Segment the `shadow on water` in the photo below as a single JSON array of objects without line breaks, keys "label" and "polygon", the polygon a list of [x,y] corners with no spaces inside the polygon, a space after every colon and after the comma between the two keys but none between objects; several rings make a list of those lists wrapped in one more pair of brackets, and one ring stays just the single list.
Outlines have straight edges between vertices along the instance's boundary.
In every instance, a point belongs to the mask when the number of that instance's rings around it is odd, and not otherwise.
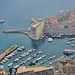
[{"label": "shadow on water", "polygon": [[38,49],[45,41],[45,38],[41,39],[42,40],[39,39],[38,41],[34,40],[31,40],[31,43],[33,44],[31,44],[34,49]]}]

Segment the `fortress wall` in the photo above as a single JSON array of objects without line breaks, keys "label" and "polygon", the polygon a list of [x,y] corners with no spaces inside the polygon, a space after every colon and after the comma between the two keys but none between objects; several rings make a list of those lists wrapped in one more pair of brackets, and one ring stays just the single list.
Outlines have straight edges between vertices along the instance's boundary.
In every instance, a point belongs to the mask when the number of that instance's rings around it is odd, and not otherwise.
[{"label": "fortress wall", "polygon": [[19,75],[54,75],[54,73],[53,69],[50,69],[46,70],[36,72],[32,71],[31,71],[20,73],[16,74]]},{"label": "fortress wall", "polygon": [[43,34],[44,22],[43,20],[38,27],[36,29],[36,38],[39,39]]},{"label": "fortress wall", "polygon": [[48,27],[44,28],[45,33],[75,33],[75,28],[65,28],[61,29],[53,28],[46,28]]},{"label": "fortress wall", "polygon": [[35,75],[34,72],[35,71],[27,71],[29,72],[25,72],[16,74],[17,75]]}]

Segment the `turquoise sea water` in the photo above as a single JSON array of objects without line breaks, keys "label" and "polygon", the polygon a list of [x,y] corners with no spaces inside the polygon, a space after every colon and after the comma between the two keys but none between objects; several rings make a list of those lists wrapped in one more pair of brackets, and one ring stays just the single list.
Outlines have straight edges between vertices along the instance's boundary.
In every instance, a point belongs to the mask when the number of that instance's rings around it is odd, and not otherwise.
[{"label": "turquoise sea water", "polygon": [[[17,53],[19,54],[15,56],[11,59],[5,64],[4,63],[4,67],[7,71],[8,69],[7,65],[16,58],[20,56],[20,54],[24,54],[22,53],[25,52],[29,49],[31,48],[35,48],[40,51],[43,51],[43,54],[48,53],[50,53],[50,56],[55,55],[57,56],[55,57],[59,57],[63,55],[63,50],[66,48],[74,49],[75,48],[68,45],[66,45],[67,40],[68,42],[68,37],[58,39],[54,38],[52,43],[47,42],[47,38],[37,41],[33,41],[26,36],[27,35],[21,34],[5,34],[4,35],[3,30],[8,29],[23,29],[27,30],[30,25],[30,20],[31,18],[42,17],[48,17],[52,16],[57,15],[58,11],[63,10],[71,10],[75,9],[75,1],[73,0],[0,0],[0,19],[3,19],[5,22],[1,24],[0,25],[0,53],[9,47],[15,44],[19,45],[20,47],[21,45],[25,46],[26,51],[25,49],[25,51]],[[17,64],[18,64],[22,61],[26,59],[27,58],[24,58],[21,60],[13,66],[13,67]],[[46,64],[45,62],[46,66],[50,66],[49,63],[52,60],[48,61]],[[45,60],[44,58],[43,60]]]}]

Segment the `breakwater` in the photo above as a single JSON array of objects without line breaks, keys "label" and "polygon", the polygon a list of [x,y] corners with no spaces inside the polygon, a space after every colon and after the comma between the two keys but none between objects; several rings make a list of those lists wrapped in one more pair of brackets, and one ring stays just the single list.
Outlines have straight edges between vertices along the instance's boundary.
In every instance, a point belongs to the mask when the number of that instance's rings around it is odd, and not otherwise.
[{"label": "breakwater", "polygon": [[0,61],[7,55],[11,53],[13,51],[18,48],[18,45],[14,45],[5,50],[1,53],[0,54]]},{"label": "breakwater", "polygon": [[8,34],[9,33],[21,33],[26,35],[31,39],[33,40],[37,40],[41,37],[37,38],[33,36],[31,31],[29,30],[4,30],[3,32]]}]

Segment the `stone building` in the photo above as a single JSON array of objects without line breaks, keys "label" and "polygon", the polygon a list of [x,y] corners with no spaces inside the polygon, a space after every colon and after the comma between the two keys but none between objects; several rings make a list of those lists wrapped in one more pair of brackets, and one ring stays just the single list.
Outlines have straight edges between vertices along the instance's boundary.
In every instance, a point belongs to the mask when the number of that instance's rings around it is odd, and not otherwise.
[{"label": "stone building", "polygon": [[57,74],[62,75],[75,75],[75,60],[71,60],[67,58],[62,57],[58,59],[55,63],[55,67],[54,67],[56,72],[57,71],[59,72],[55,75],[59,75]]},{"label": "stone building", "polygon": [[60,11],[59,11],[57,16],[58,22],[60,22],[68,19],[70,15],[71,11],[67,10],[62,10]]},{"label": "stone building", "polygon": [[35,39],[38,40],[43,34],[44,22],[43,20],[42,22],[40,22],[32,23],[30,28],[29,29],[30,33],[31,32],[30,36]]},{"label": "stone building", "polygon": [[3,66],[0,66],[0,75],[6,75],[6,73]]}]

